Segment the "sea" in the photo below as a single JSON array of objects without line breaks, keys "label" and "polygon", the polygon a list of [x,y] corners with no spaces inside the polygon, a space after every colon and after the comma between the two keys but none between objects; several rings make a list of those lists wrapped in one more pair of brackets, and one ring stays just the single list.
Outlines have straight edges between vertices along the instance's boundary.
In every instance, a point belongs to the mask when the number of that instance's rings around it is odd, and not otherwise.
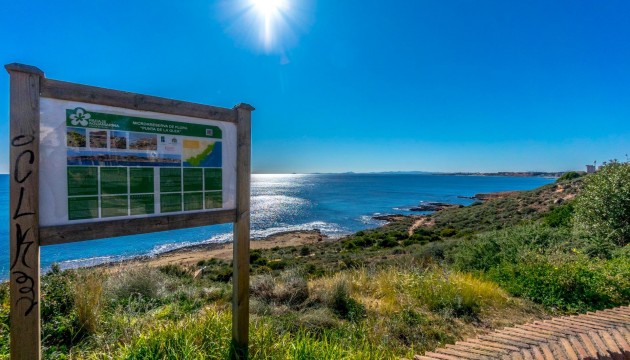
[{"label": "sea", "polygon": [[[479,193],[514,190],[528,190],[553,182],[552,178],[532,177],[477,176],[461,176],[430,174],[381,173],[377,174],[349,174],[294,174],[252,175],[251,220],[252,241],[280,232],[317,229],[331,238],[337,238],[361,230],[381,226],[385,222],[373,219],[374,215],[393,214],[419,214],[409,209],[423,202],[443,202],[455,204],[470,205],[474,200],[466,198]],[[197,244],[230,242],[232,238],[232,224],[219,225],[105,239],[42,247],[41,252],[41,265],[44,272],[55,262],[63,268],[74,268],[124,260],[140,256],[153,256],[180,248]],[[9,250],[9,212],[8,205],[9,175],[0,174],[0,279],[8,278]]]}]

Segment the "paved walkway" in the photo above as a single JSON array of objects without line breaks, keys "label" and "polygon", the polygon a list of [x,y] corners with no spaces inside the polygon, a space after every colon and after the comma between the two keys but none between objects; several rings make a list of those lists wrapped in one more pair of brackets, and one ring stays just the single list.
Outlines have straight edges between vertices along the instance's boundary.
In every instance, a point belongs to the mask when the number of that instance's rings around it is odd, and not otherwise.
[{"label": "paved walkway", "polygon": [[432,352],[426,352],[424,356],[416,355],[413,360],[457,360],[461,359],[476,360],[494,359],[517,360],[549,360],[553,359],[564,360],[599,359],[622,360],[630,360],[630,306],[628,306],[575,316],[567,316],[504,329],[463,341],[458,342],[454,345],[447,345]]}]

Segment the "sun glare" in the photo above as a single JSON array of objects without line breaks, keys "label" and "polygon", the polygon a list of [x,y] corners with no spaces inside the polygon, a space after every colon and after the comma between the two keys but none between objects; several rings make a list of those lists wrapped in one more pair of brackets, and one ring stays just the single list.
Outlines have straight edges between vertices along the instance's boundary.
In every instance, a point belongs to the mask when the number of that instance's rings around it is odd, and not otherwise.
[{"label": "sun glare", "polygon": [[284,0],[253,0],[253,4],[257,11],[261,14],[266,17],[270,17],[275,13],[281,10],[286,5]]},{"label": "sun glare", "polygon": [[282,20],[282,15],[288,10],[287,8],[286,0],[251,0],[254,9],[260,19],[261,33],[262,40],[266,49],[270,51],[275,37],[278,35],[273,33],[278,29],[278,22]]},{"label": "sun glare", "polygon": [[298,35],[308,27],[310,21],[309,16],[310,0],[222,0],[227,14],[230,19],[228,30],[239,39],[256,45],[268,53],[279,53],[284,54],[286,50],[297,43]]}]

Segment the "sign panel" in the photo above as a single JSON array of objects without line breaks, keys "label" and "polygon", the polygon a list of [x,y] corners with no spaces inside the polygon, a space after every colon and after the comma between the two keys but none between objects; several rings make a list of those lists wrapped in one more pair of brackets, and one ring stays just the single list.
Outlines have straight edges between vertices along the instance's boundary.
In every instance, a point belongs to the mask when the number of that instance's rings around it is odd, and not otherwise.
[{"label": "sign panel", "polygon": [[232,123],[142,111],[47,98],[40,99],[40,225],[47,226],[206,211],[235,208],[236,158],[236,126]]}]

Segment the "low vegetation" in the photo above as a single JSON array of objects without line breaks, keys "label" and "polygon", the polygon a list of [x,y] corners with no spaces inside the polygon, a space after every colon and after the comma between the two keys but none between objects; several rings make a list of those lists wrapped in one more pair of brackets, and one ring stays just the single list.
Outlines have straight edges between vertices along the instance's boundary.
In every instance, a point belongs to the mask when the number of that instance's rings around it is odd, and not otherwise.
[{"label": "low vegetation", "polygon": [[[404,217],[378,229],[361,231],[338,241],[325,241],[304,246],[256,250],[251,253],[250,355],[252,359],[396,359],[413,355],[485,331],[548,317],[630,304],[630,247],[628,243],[630,164],[611,162],[594,175],[568,176],[555,183],[534,190],[457,209],[449,209],[425,217]],[[42,278],[42,307],[44,356],[50,359],[227,359],[230,353],[231,317],[231,263],[209,258],[191,267],[172,265],[156,268],[139,265],[61,271],[57,266]],[[0,358],[8,359],[8,291],[6,283],[0,286]]]}]

